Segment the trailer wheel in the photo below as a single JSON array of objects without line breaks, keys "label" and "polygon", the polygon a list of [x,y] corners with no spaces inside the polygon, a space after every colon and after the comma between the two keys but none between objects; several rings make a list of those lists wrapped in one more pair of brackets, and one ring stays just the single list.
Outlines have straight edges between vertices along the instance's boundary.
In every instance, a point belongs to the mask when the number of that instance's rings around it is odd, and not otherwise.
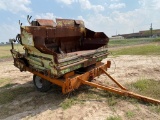
[{"label": "trailer wheel", "polygon": [[36,75],[33,76],[33,81],[34,85],[38,91],[42,92],[46,92],[51,89],[51,85],[52,83]]}]

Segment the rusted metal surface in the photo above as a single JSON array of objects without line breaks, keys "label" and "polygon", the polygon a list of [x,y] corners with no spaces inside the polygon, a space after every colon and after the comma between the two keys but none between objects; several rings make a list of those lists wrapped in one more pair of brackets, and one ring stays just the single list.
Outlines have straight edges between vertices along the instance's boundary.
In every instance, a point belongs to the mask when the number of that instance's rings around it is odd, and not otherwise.
[{"label": "rusted metal surface", "polygon": [[57,19],[59,18],[56,19],[57,27],[71,27],[71,28],[76,26],[79,27],[84,27],[84,22],[82,20],[78,20],[64,19]]},{"label": "rusted metal surface", "polygon": [[[109,39],[103,32],[95,32],[90,30],[84,26],[84,22],[80,20],[62,19],[56,19],[56,24],[53,20],[37,19],[37,20],[30,22],[31,26],[21,26],[21,34],[19,34],[19,40],[20,42],[24,47],[26,51],[27,55],[26,59],[28,60],[28,64],[32,66],[33,68],[41,70],[48,69],[50,69],[52,74],[56,77],[59,77],[68,72],[78,69],[82,67],[86,67],[96,63],[107,57],[108,53],[108,49],[107,46]],[[50,55],[51,60],[43,59],[48,57],[50,56],[44,57],[44,55]],[[49,65],[47,65],[48,63],[49,61]],[[37,59],[38,56],[38,61]]]},{"label": "rusted metal surface", "polygon": [[56,23],[52,20],[47,19],[49,20],[45,19],[36,19],[36,20],[39,24],[41,26],[45,26],[56,27]]},{"label": "rusted metal surface", "polygon": [[96,49],[100,47],[105,46],[108,42],[108,37],[102,32],[95,32],[86,28],[85,31],[86,29],[86,37],[84,39],[82,43],[83,45],[82,44],[82,49],[86,50],[90,49],[88,50]]},{"label": "rusted metal surface", "polygon": [[103,69],[101,68],[102,71],[115,83],[122,89],[124,90],[128,90],[126,88],[119,83],[113,78]]},{"label": "rusted metal surface", "polygon": [[[105,45],[107,45],[109,39],[108,38],[104,33],[100,32],[95,32],[88,29],[84,27],[84,25],[83,21],[77,20],[60,19],[56,19],[56,21],[57,25],[55,27],[55,24],[53,20],[37,19],[37,21],[41,26],[38,27],[34,26],[27,26],[21,29],[21,36],[23,37],[25,32],[26,33],[31,34],[33,37],[34,44],[37,49],[44,53],[49,54],[57,53],[57,54],[62,52],[64,53],[68,53],[83,50],[89,50],[96,49]],[[48,28],[47,26],[53,26]],[[23,45],[23,40],[22,43]],[[60,50],[61,48],[61,52]]]}]

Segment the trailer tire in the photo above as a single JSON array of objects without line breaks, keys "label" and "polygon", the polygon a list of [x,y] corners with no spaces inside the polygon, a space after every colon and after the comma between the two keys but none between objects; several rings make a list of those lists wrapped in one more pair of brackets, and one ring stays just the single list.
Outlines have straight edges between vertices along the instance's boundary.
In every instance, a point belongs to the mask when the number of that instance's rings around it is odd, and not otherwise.
[{"label": "trailer tire", "polygon": [[33,75],[33,81],[34,85],[38,91],[42,92],[46,92],[51,89],[51,87],[52,83],[36,75]]}]

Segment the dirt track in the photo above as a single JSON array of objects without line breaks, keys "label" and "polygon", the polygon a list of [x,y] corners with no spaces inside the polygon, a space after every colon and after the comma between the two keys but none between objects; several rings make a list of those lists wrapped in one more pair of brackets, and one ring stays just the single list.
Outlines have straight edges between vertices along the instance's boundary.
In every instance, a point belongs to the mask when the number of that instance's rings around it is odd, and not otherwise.
[{"label": "dirt track", "polygon": [[[140,103],[136,103],[127,101],[122,99],[118,101],[117,105],[110,106],[105,102],[109,99],[106,97],[101,97],[100,100],[94,99],[89,99],[85,100],[82,104],[80,103],[76,104],[65,110],[64,111],[60,105],[66,100],[67,96],[61,94],[60,88],[54,88],[47,93],[39,93],[33,89],[32,78],[32,74],[25,72],[19,72],[18,69],[13,66],[12,59],[7,61],[0,61],[0,74],[1,74],[0,78],[6,78],[11,80],[12,87],[7,89],[2,87],[0,88],[1,92],[14,89],[17,87],[23,87],[27,89],[31,89],[32,90],[24,95],[20,95],[14,100],[9,103],[4,104],[0,106],[1,111],[0,112],[0,119],[13,120],[22,119],[31,120],[37,119],[42,120],[46,119],[46,120],[50,119],[55,120],[105,120],[111,116],[120,116],[124,120],[132,119],[133,120],[160,120],[160,114],[154,112],[151,107]],[[104,60],[103,61],[111,60],[113,66],[107,71],[122,84],[130,83],[142,78],[152,79],[155,80],[160,81],[160,56],[156,57],[157,56],[121,56],[115,58],[111,57]],[[83,96],[87,90],[80,90],[76,93],[75,97],[78,98]],[[107,77],[103,75],[98,78],[98,80],[104,83],[108,82]],[[97,92],[98,95],[101,92]],[[97,91],[96,89],[92,91]]]}]

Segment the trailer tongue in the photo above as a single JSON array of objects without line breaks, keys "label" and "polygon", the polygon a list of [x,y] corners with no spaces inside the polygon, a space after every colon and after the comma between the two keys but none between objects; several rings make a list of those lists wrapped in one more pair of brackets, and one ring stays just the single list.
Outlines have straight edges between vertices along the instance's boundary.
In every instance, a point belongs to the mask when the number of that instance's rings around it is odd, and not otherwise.
[{"label": "trailer tongue", "polygon": [[[55,84],[62,87],[62,92],[65,94],[77,89],[84,84],[98,88],[116,93],[121,95],[133,97],[139,99],[157,104],[160,104],[160,101],[147,97],[139,95],[129,91],[114,79],[106,72],[110,65],[110,60],[105,64],[100,62],[107,57],[108,53],[108,47],[107,47],[109,39],[103,32],[96,32],[92,31],[85,27],[83,21],[79,20],[60,19],[56,19],[56,23],[52,20],[40,19],[30,22],[30,18],[28,15],[28,20],[31,26],[20,26],[21,34],[17,35],[16,39],[10,40],[12,45],[11,53],[13,57],[14,61],[14,65],[22,71],[28,71],[34,74],[33,79],[35,87],[40,91],[44,92],[49,90],[51,86],[51,83]],[[115,84],[120,87],[120,89],[114,87],[101,85],[93,82],[92,80],[96,77],[102,74],[106,74]],[[25,53],[20,53],[14,49],[14,42],[18,41],[24,47]]]}]

